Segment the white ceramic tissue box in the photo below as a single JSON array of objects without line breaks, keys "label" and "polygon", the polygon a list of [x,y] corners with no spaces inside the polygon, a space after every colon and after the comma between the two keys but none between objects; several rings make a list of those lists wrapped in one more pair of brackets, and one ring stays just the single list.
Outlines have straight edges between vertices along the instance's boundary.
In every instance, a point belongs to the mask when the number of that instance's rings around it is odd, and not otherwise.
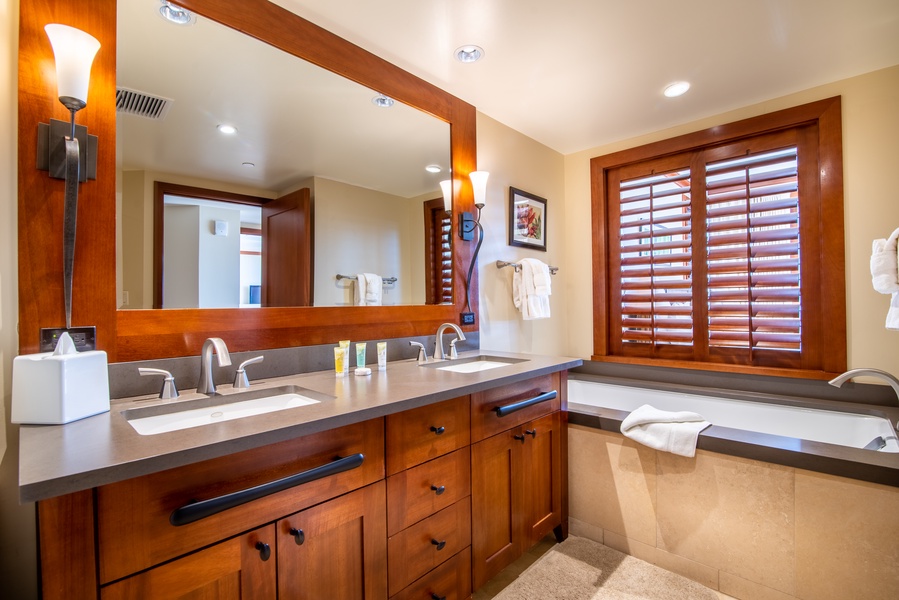
[{"label": "white ceramic tissue box", "polygon": [[18,356],[14,358],[13,366],[11,422],[15,423],[40,424],[62,424],[109,411],[110,407],[107,356],[103,350],[61,354],[45,353]]}]

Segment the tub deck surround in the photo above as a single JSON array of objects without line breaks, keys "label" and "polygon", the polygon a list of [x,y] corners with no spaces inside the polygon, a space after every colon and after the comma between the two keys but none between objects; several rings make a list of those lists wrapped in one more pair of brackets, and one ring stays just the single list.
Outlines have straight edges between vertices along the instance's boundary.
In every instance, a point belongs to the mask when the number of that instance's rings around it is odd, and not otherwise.
[{"label": "tub deck surround", "polygon": [[[295,385],[335,398],[320,403],[212,425],[147,436],[139,435],[121,414],[129,409],[163,403],[186,402],[203,396],[185,392],[176,400],[157,400],[154,395],[113,400],[110,412],[60,426],[22,425],[20,431],[19,490],[21,502],[37,501],[279,442],[415,408],[579,366],[581,359],[480,350],[460,354],[460,358],[487,355],[523,360],[500,368],[465,374],[420,367],[415,360],[391,362],[385,372],[374,370],[370,376],[335,377],[333,370],[301,374],[252,382],[251,389]],[[238,391],[225,384],[217,387],[223,396]]]},{"label": "tub deck surround", "polygon": [[[875,451],[720,426],[714,424],[700,433],[697,448],[714,452],[891,486],[899,488],[899,453]],[[711,395],[730,399],[788,405],[795,407],[872,415],[885,418],[894,424],[899,420],[899,408],[821,400],[816,402],[805,398],[766,395],[729,390],[693,388],[681,385],[652,383],[608,377],[570,373],[570,379],[670,391],[678,391],[688,394]],[[572,396],[569,400],[569,423],[620,433],[620,424],[630,412],[580,403]]]}]

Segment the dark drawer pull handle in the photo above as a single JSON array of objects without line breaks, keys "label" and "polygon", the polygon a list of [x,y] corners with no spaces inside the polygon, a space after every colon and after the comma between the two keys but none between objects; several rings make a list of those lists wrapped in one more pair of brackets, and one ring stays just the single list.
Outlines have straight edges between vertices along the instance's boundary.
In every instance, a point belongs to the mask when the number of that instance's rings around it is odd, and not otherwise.
[{"label": "dark drawer pull handle", "polygon": [[431,490],[435,492],[438,496],[443,494],[445,491],[445,486],[441,485],[442,486],[431,485]]},{"label": "dark drawer pull handle", "polygon": [[293,536],[295,540],[296,545],[302,545],[305,540],[305,534],[303,530],[295,528],[289,528],[289,534]]},{"label": "dark drawer pull handle", "polygon": [[557,391],[553,390],[554,391],[544,392],[535,397],[510,404],[504,406],[500,406],[493,409],[497,416],[502,417],[536,404],[555,399],[558,396]]},{"label": "dark drawer pull handle", "polygon": [[512,436],[514,439],[522,442],[523,444],[525,441],[525,436],[521,434],[516,434]]},{"label": "dark drawer pull handle", "polygon": [[313,468],[287,477],[235,492],[210,499],[190,503],[174,510],[170,516],[170,523],[174,526],[182,526],[202,519],[218,513],[296,486],[350,470],[361,466],[365,458],[363,454],[360,453],[337,459],[330,463]]},{"label": "dark drawer pull handle", "polygon": [[255,544],[255,548],[259,551],[261,559],[266,562],[271,556],[271,549],[270,545],[260,541]]},{"label": "dark drawer pull handle", "polygon": [[434,600],[446,600],[447,597],[445,596],[440,596],[435,593],[431,593],[431,599]]},{"label": "dark drawer pull handle", "polygon": [[536,428],[532,430],[525,430],[525,434],[532,436],[532,438],[536,438],[537,432]]},{"label": "dark drawer pull handle", "polygon": [[431,426],[429,430],[433,432],[437,435],[442,435],[445,431],[445,427],[441,426],[439,427]]},{"label": "dark drawer pull handle", "polygon": [[431,541],[432,545],[436,546],[436,550],[438,551],[442,550],[445,546],[446,544],[446,540],[440,541],[439,541],[435,539],[431,539]]}]

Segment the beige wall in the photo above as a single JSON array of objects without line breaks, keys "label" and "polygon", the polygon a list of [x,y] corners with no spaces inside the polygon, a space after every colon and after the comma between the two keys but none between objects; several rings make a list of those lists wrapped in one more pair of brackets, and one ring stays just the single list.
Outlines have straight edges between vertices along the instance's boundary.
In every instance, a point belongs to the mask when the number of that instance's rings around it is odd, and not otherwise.
[{"label": "beige wall", "polygon": [[[572,281],[585,275],[577,272],[565,257],[566,237],[570,235],[566,210],[563,162],[562,155],[480,113],[477,120],[478,168],[489,171],[487,202],[480,219],[486,234],[478,259],[480,290],[480,342],[482,348],[548,354],[570,354],[567,331],[570,322],[566,309],[571,302],[570,287]],[[496,260],[515,262],[525,257],[538,259],[561,269],[552,279],[551,315],[549,319],[523,321],[512,301],[512,268],[498,270],[495,265]],[[547,252],[508,246],[509,186],[520,189],[547,199]],[[580,324],[572,323],[574,329]]]},{"label": "beige wall", "polygon": [[850,368],[873,367],[899,374],[899,332],[885,330],[884,323],[890,297],[876,293],[871,286],[869,262],[872,239],[887,237],[899,224],[899,197],[893,184],[899,150],[899,65],[887,69],[848,79],[663,131],[565,156],[565,200],[567,215],[566,227],[565,270],[583,274],[571,280],[567,306],[571,325],[566,352],[587,359],[592,353],[592,280],[587,274],[591,272],[590,187],[589,160],[593,157],[733,121],[837,95],[842,95],[847,289],[848,361]]},{"label": "beige wall", "polygon": [[899,489],[699,450],[693,459],[654,450],[613,433],[573,425],[569,429],[570,509],[572,534],[587,537],[687,577],[741,600],[837,600],[893,597],[899,582],[899,546],[894,537],[899,528]]},{"label": "beige wall", "polygon": [[18,0],[0,0],[0,37],[9,41],[0,44],[0,416],[2,420],[0,427],[0,578],[5,598],[37,598],[37,571],[34,504],[19,505],[17,484],[18,476],[18,427],[8,423],[11,395],[11,381],[12,359],[17,353],[17,228],[16,224],[17,204],[17,109]]}]

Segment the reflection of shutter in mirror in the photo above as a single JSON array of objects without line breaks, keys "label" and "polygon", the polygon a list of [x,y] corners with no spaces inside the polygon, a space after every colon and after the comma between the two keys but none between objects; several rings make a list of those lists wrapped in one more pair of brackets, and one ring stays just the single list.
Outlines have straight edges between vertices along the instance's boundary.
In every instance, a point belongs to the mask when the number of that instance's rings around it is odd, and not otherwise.
[{"label": "reflection of shutter in mirror", "polygon": [[442,198],[424,202],[425,240],[425,266],[427,295],[426,304],[452,304],[452,258],[451,235],[451,217],[445,212]]}]

